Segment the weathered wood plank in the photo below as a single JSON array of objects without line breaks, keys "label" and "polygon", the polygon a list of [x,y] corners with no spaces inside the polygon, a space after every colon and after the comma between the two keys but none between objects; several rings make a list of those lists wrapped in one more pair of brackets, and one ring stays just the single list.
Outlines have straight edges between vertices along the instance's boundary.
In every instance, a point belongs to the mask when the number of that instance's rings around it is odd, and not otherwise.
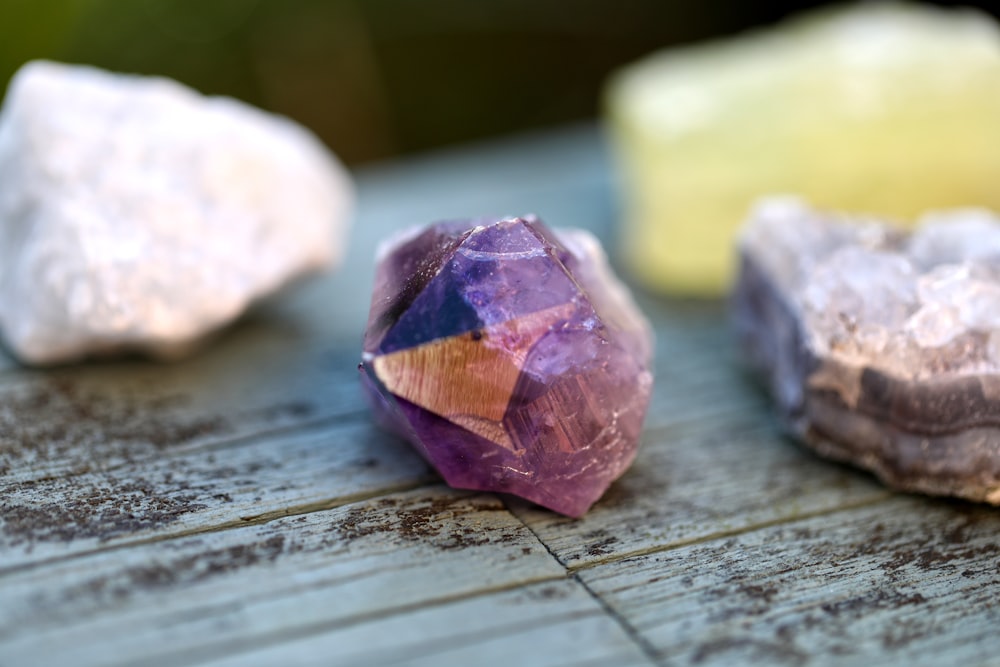
[{"label": "weathered wood plank", "polygon": [[50,558],[225,525],[235,526],[259,516],[310,511],[343,503],[358,496],[373,496],[382,491],[429,483],[436,479],[419,456],[404,444],[373,429],[365,420],[359,420],[293,433],[280,433],[232,446],[127,463],[111,470],[0,486],[3,510],[0,514],[0,571]]},{"label": "weathered wood plank", "polygon": [[140,361],[76,367],[61,370],[26,372],[0,383],[0,483],[22,482],[110,468],[129,462],[152,459],[170,451],[182,451],[264,432],[360,414],[365,410],[357,388],[354,358],[322,344],[304,345],[298,336],[249,323],[203,354],[180,364],[162,365]]},{"label": "weathered wood plank", "polygon": [[992,508],[910,497],[897,497],[871,507],[786,523],[732,537],[598,565],[578,574],[672,664],[724,664],[755,662],[778,665],[896,664],[919,665],[961,664],[972,665],[994,664],[1000,651],[1000,606],[995,602],[1000,595],[1000,515]]},{"label": "weathered wood plank", "polygon": [[0,652],[6,664],[179,664],[227,655],[240,647],[294,638],[306,628],[332,628],[418,606],[537,581],[562,579],[564,571],[531,533],[492,496],[460,494],[439,486],[241,528],[114,550],[8,574],[0,587]]},{"label": "weathered wood plank", "polygon": [[352,666],[405,664],[415,666],[441,667],[492,664],[531,667],[553,667],[557,665],[649,665],[653,664],[615,621],[606,615],[602,607],[574,580],[548,582],[409,611],[331,630],[292,641],[234,654],[205,665],[213,667],[291,664]]}]

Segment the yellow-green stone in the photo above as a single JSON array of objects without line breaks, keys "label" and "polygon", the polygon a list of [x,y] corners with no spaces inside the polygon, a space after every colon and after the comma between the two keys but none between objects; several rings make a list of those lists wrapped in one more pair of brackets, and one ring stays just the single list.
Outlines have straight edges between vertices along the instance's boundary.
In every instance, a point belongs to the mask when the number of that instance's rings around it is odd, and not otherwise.
[{"label": "yellow-green stone", "polygon": [[798,193],[820,207],[874,214],[907,223],[927,209],[973,206],[1000,207],[1000,32],[993,20],[977,12],[899,4],[862,3],[847,9],[827,10],[790,21],[771,30],[653,55],[617,73],[608,86],[606,105],[623,179],[625,214],[624,246],[627,264],[646,285],[663,291],[708,295],[721,293],[730,282],[734,266],[732,236],[758,196],[775,193]]}]

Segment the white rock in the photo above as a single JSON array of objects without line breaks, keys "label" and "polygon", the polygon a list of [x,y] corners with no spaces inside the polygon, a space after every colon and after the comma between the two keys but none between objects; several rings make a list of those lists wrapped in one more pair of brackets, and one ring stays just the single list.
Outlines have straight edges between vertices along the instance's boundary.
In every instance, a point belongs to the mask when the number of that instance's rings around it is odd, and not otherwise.
[{"label": "white rock", "polygon": [[829,315],[831,306],[839,312],[847,313],[860,323],[890,328],[899,326],[908,318],[916,304],[915,276],[911,263],[904,257],[884,251],[848,246],[839,249],[823,260],[817,262],[812,272],[807,297],[815,300],[817,291],[825,295],[820,306],[814,308],[811,301],[804,302],[815,317]]},{"label": "white rock", "polygon": [[12,80],[0,116],[0,330],[9,348],[25,362],[46,364],[128,349],[166,356],[181,353],[207,333],[233,320],[252,302],[302,274],[329,267],[339,259],[353,201],[353,187],[347,172],[311,133],[292,122],[226,98],[206,98],[171,80],[114,74],[87,67],[33,61],[21,69]]},{"label": "white rock", "polygon": [[937,211],[925,215],[918,230],[910,239],[909,252],[916,262],[928,267],[933,267],[940,264],[965,262],[979,260],[991,261],[1000,259],[1000,227],[994,214],[984,209],[960,209],[952,211]]},{"label": "white rock", "polygon": [[761,201],[741,235],[741,249],[783,294],[800,319],[812,351],[847,365],[877,367],[898,378],[928,377],[944,369],[957,374],[998,373],[1000,358],[1000,216],[983,210],[967,209],[936,212],[925,217],[912,234],[867,220],[856,220],[811,209],[806,203],[783,199]]}]

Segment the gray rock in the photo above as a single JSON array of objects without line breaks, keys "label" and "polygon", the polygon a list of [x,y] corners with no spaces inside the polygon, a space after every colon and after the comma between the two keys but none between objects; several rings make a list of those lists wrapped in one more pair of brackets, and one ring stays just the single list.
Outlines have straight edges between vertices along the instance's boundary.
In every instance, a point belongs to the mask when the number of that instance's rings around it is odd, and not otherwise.
[{"label": "gray rock", "polygon": [[167,79],[112,74],[88,67],[33,62],[21,69],[12,80],[0,116],[0,330],[7,345],[25,363],[47,364],[135,349],[163,357],[181,354],[208,333],[235,319],[254,300],[268,294],[297,276],[331,266],[340,257],[354,189],[346,171],[311,133],[290,121],[227,98],[208,98]]},{"label": "gray rock", "polygon": [[1000,219],[982,210],[961,210],[928,215],[911,235],[870,219],[847,221],[842,216],[818,213],[794,199],[771,199],[760,204],[740,236],[740,274],[732,299],[734,322],[749,360],[765,375],[780,412],[793,433],[823,456],[852,463],[871,471],[893,488],[1000,504]]}]

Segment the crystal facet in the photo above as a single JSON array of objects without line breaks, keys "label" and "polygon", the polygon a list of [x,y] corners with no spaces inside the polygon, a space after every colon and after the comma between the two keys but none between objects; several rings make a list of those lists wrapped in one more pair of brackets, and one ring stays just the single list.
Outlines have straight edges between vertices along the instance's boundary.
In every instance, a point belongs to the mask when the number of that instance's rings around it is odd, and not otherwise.
[{"label": "crystal facet", "polygon": [[772,199],[760,204],[742,233],[740,274],[734,296],[734,320],[751,361],[767,375],[778,406],[795,433],[821,454],[868,468],[892,487],[1000,504],[1000,219],[982,210],[960,210],[926,216],[912,234],[869,220],[846,221],[843,217],[817,213],[797,199]]},{"label": "crystal facet", "polygon": [[537,218],[530,217],[441,223],[393,238],[380,250],[371,310],[363,347],[362,378],[378,421],[410,441],[453,487],[512,493],[569,516],[582,516],[634,459],[651,388],[652,331],[624,286],[613,276],[597,240],[582,230],[549,231]]}]

